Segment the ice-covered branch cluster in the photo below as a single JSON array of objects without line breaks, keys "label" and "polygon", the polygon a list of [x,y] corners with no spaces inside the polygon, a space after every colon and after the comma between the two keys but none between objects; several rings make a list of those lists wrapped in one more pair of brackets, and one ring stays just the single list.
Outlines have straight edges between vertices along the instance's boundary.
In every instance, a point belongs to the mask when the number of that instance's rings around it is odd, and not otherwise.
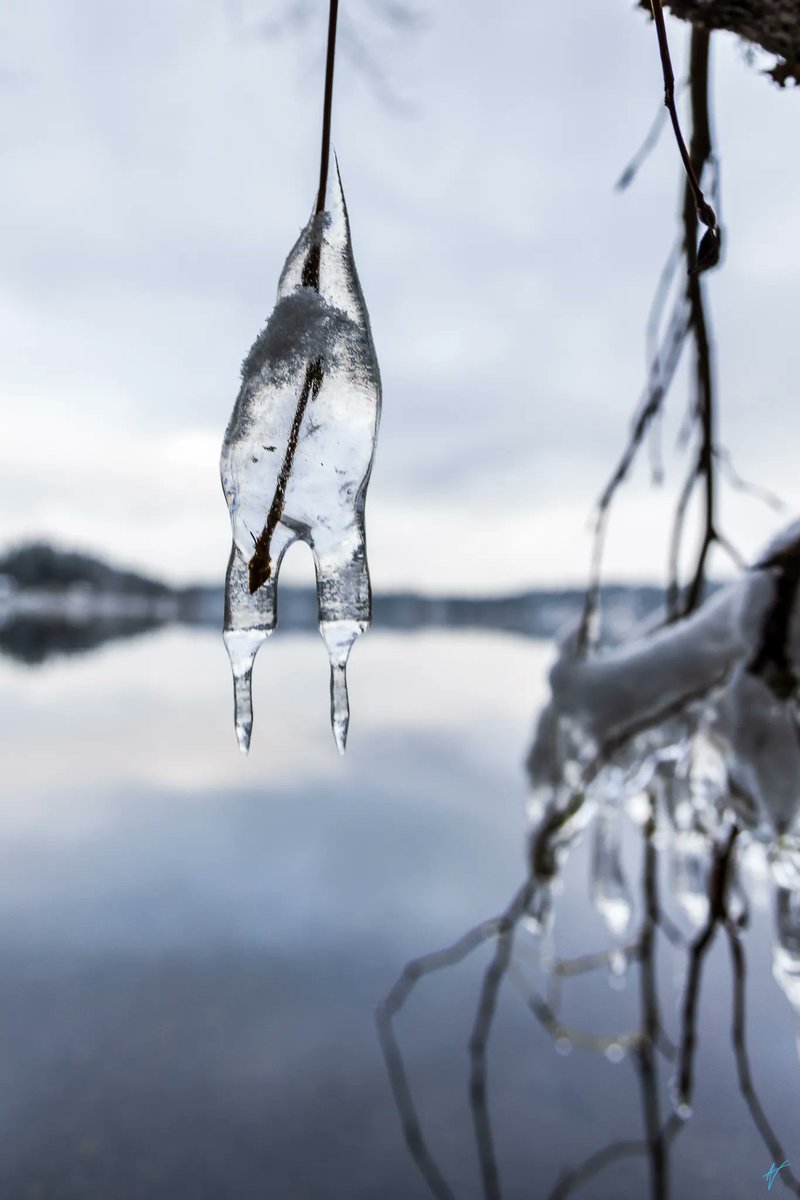
[{"label": "ice-covered branch cluster", "polygon": [[797,682],[800,677],[800,524],[789,527],[737,581],[717,591],[699,610],[684,619],[633,634],[628,642],[586,655],[575,632],[565,637],[550,675],[551,700],[542,713],[528,762],[534,796],[549,797],[553,789],[603,787],[610,771],[627,772],[636,788],[642,786],[642,772],[667,759],[676,760],[679,747],[699,729],[720,750],[730,785],[730,801],[744,826],[781,835],[795,822],[800,795],[800,743],[796,742]]},{"label": "ice-covered branch cluster", "polygon": [[565,637],[550,675],[551,699],[541,714],[527,764],[531,783],[531,806],[537,830],[532,842],[531,865],[540,882],[533,918],[543,928],[552,910],[549,885],[576,836],[591,825],[593,842],[591,890],[595,906],[616,936],[625,930],[631,913],[630,891],[621,866],[621,820],[626,812],[636,821],[654,804],[666,843],[673,895],[692,925],[700,929],[710,920],[713,865],[727,839],[739,839],[726,876],[723,920],[737,920],[746,907],[739,869],[743,860],[761,871],[775,893],[774,975],[800,1018],[800,711],[800,524],[792,525],[772,542],[753,567],[684,620],[636,632],[628,642],[586,655],[580,651],[576,634]]},{"label": "ice-covered branch cluster", "polygon": [[[552,698],[541,714],[527,764],[532,789],[527,877],[501,913],[467,931],[450,946],[410,961],[376,1014],[382,1047],[410,1153],[438,1200],[455,1200],[416,1108],[394,1021],[423,978],[452,968],[488,942],[494,947],[484,972],[469,1039],[469,1098],[484,1195],[497,1200],[504,1194],[487,1084],[487,1058],[501,988],[508,979],[561,1054],[577,1048],[632,1062],[641,1092],[643,1134],[611,1143],[561,1174],[549,1196],[564,1200],[622,1156],[647,1158],[653,1197],[669,1196],[670,1148],[692,1115],[697,1076],[698,1015],[707,954],[719,935],[728,943],[731,962],[731,1043],[740,1091],[763,1142],[777,1162],[786,1157],[754,1087],[747,1050],[744,929],[749,921],[751,885],[771,890],[774,907],[773,974],[800,1022],[800,737],[797,706],[800,671],[800,523],[776,538],[751,570],[681,621],[638,629],[626,642],[586,655],[576,630],[564,638],[550,677]],[[607,927],[610,944],[569,959],[555,954],[559,878],[581,837],[589,838],[588,887],[592,903]],[[562,1014],[562,995],[571,978],[603,970],[615,989],[634,970],[639,982],[640,1022],[632,1025],[626,1004],[626,1028],[601,1034],[569,1024]],[[672,1003],[659,987],[660,939],[682,981],[678,1012],[669,1023],[663,1018]],[[800,1180],[787,1168],[783,1183],[800,1196]],[[671,1104],[664,1104],[664,1083],[668,1081]]]}]

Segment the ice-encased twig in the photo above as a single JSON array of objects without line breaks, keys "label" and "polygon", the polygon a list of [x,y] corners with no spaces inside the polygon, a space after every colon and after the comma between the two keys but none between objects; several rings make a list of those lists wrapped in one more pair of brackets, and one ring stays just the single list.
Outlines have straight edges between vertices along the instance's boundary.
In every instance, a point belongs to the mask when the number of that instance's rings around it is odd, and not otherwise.
[{"label": "ice-encased twig", "polygon": [[313,214],[288,257],[280,278],[276,307],[243,363],[241,387],[224,440],[221,461],[221,480],[231,516],[233,543],[227,576],[224,636],[234,675],[237,737],[246,753],[252,728],[251,677],[253,662],[260,644],[275,629],[277,618],[277,580],[283,555],[294,540],[306,541],[315,557],[320,628],[331,660],[331,717],[337,747],[344,752],[349,716],[345,671],[350,647],[371,621],[371,592],[366,555],[364,504],[372,465],[381,405],[380,377],[367,312],[353,260],[347,211],[338,168],[330,209]]}]

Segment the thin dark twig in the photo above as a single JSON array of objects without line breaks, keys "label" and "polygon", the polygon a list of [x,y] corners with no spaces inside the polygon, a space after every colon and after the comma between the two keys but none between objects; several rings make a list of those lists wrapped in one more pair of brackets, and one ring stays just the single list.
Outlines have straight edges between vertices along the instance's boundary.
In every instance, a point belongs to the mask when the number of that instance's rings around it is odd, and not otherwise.
[{"label": "thin dark twig", "polygon": [[663,429],[663,412],[659,411],[651,423],[649,442],[651,479],[653,486],[660,486],[664,480],[664,466],[662,441]]},{"label": "thin dark twig", "polygon": [[[658,372],[660,363],[659,354],[659,334],[663,313],[682,254],[682,244],[676,240],[662,269],[651,304],[645,333],[646,358],[648,374],[652,377]],[[652,422],[650,441],[652,478],[654,484],[660,485],[664,478],[663,455],[661,441],[663,418],[663,410],[659,409]]]},{"label": "thin dark twig", "polygon": [[659,928],[670,943],[675,947],[684,949],[688,941],[683,934],[667,914],[660,910],[658,911],[656,922]]},{"label": "thin dark twig", "polygon": [[379,1040],[407,1146],[420,1172],[437,1200],[453,1200],[453,1193],[446,1181],[425,1140],[402,1056],[394,1030],[393,1022],[421,978],[456,965],[482,944],[494,937],[502,938],[512,931],[530,904],[535,884],[529,878],[517,892],[506,910],[500,915],[476,925],[450,946],[412,960],[405,968],[376,1012],[376,1022]]},{"label": "thin dark twig", "polygon": [[[753,1084],[746,1044],[745,984],[746,980],[746,967],[743,947],[737,931],[730,921],[725,922],[731,956],[733,975],[733,1010],[731,1035],[741,1093],[749,1109],[754,1122],[774,1162],[784,1162],[784,1152],[763,1110]],[[800,1196],[800,1184],[787,1163],[781,1172],[781,1182],[796,1195]]]},{"label": "thin dark twig", "polygon": [[658,353],[658,334],[662,316],[673,280],[682,255],[682,246],[679,239],[673,246],[662,269],[651,304],[647,322],[645,340],[648,372],[652,372]]},{"label": "thin dark twig", "polygon": [[583,955],[570,959],[558,960],[551,969],[553,975],[563,979],[594,971],[608,965],[617,955],[622,955],[629,961],[634,961],[638,958],[640,951],[640,942],[638,938],[622,946],[602,951]]},{"label": "thin dark twig", "polygon": [[677,368],[685,336],[689,326],[689,316],[683,303],[679,301],[674,311],[661,349],[653,361],[647,385],[632,427],[628,445],[622,456],[616,469],[601,495],[598,506],[601,511],[608,507],[618,486],[625,480],[635,457],[635,453],[650,423],[659,410]]},{"label": "thin dark twig", "polygon": [[[668,617],[673,620],[679,613],[678,566],[686,511],[696,483],[702,483],[704,520],[698,552],[682,610],[687,615],[699,604],[704,588],[707,559],[712,545],[717,542],[735,557],[736,551],[720,534],[716,524],[715,421],[713,351],[699,273],[719,261],[721,235],[716,213],[702,193],[701,182],[706,167],[713,168],[712,193],[717,200],[719,189],[719,172],[713,151],[709,107],[709,32],[696,26],[692,28],[689,76],[692,124],[690,149],[685,146],[675,104],[675,85],[661,0],[651,0],[663,71],[666,109],[669,113],[684,166],[685,180],[682,214],[683,234],[676,253],[682,250],[687,269],[686,286],[675,301],[670,322],[660,347],[656,349],[662,313],[673,279],[678,257],[673,249],[661,273],[647,326],[648,384],[633,423],[628,444],[597,505],[589,579],[578,637],[578,651],[587,653],[596,622],[600,591],[600,573],[610,506],[616,492],[629,473],[647,431],[654,432],[675,373],[687,335],[691,334],[695,349],[694,373],[695,397],[689,424],[699,426],[700,438],[697,460],[681,492],[673,528],[669,558]],[[698,224],[706,225],[706,232],[698,246]],[[654,474],[660,482],[660,458],[655,458]],[[651,442],[651,452],[657,456],[657,447]]]},{"label": "thin dark twig", "polygon": [[715,539],[717,543],[728,555],[735,566],[741,571],[747,569],[747,562],[738,550],[726,536],[717,530]]},{"label": "thin dark twig", "polygon": [[[249,588],[251,594],[269,580],[271,575],[271,544],[274,533],[283,515],[287,488],[299,440],[301,426],[308,403],[316,399],[322,386],[324,375],[322,358],[317,358],[307,365],[304,379],[293,418],[274,494],[262,532],[255,541],[254,552],[248,566]],[[329,168],[333,85],[338,7],[338,0],[330,0],[325,82],[324,91],[320,174],[316,205],[317,216],[324,212]],[[302,285],[318,292],[320,288],[321,251],[320,230],[316,229],[304,263],[301,280]]]},{"label": "thin dark twig", "polygon": [[526,1006],[553,1040],[566,1039],[575,1046],[604,1053],[611,1047],[617,1047],[622,1051],[636,1047],[641,1039],[641,1034],[636,1032],[613,1035],[597,1035],[563,1024],[558,1015],[557,1006],[549,1002],[533,990],[524,974],[514,963],[510,962],[508,968],[508,978],[516,988]]},{"label": "thin dark twig", "polygon": [[[695,347],[695,375],[697,418],[700,424],[701,436],[697,474],[703,480],[704,526],[693,578],[688,588],[685,613],[693,611],[700,601],[704,587],[706,562],[710,548],[718,538],[715,522],[715,480],[714,461],[715,427],[714,384],[712,364],[712,349],[700,272],[699,255],[703,252],[696,249],[698,211],[691,176],[685,188],[683,209],[684,249],[688,266],[687,291],[690,313],[690,325]],[[690,60],[690,87],[692,118],[691,163],[694,172],[701,176],[712,154],[712,144],[708,101],[710,33],[693,26],[691,37]]]},{"label": "thin dark twig", "polygon": [[[570,1172],[563,1175],[550,1195],[548,1200],[564,1200],[597,1175],[608,1165],[622,1158],[647,1154],[649,1144],[644,1140],[623,1140],[605,1147],[591,1155],[584,1163]],[[669,1147],[685,1126],[685,1123],[673,1115],[666,1122],[661,1133],[661,1138],[665,1147]]]},{"label": "thin dark twig", "polygon": [[580,1166],[562,1176],[550,1194],[549,1200],[564,1200],[581,1186],[599,1173],[608,1165],[623,1158],[646,1154],[649,1146],[645,1140],[624,1140],[605,1147],[593,1154]]},{"label": "thin dark twig", "polygon": [[380,1043],[395,1103],[401,1122],[404,1138],[409,1151],[420,1172],[436,1200],[455,1200],[455,1195],[447,1183],[426,1142],[412,1093],[402,1054],[399,1047],[390,1015],[379,1012],[378,1025]]},{"label": "thin dark twig", "polygon": [[750,495],[761,500],[774,511],[781,512],[786,511],[787,505],[780,497],[763,486],[755,484],[742,478],[735,468],[730,451],[723,447],[716,447],[713,452],[715,458],[725,472],[728,483],[733,489]]},{"label": "thin dark twig", "polygon": [[657,144],[666,120],[667,114],[664,106],[659,106],[655,117],[643,141],[615,183],[615,190],[623,191],[627,189],[635,178],[645,161]]},{"label": "thin dark twig", "polygon": [[628,476],[640,445],[651,423],[660,410],[679,363],[689,323],[689,318],[682,299],[676,303],[662,349],[652,363],[647,385],[634,420],[627,445],[597,504],[590,579],[587,589],[579,636],[579,649],[588,649],[590,628],[598,607],[603,548],[610,506],[617,490]]},{"label": "thin dark twig", "polygon": [[[668,592],[668,614],[674,619],[678,609],[678,565],[686,509],[696,482],[701,482],[704,514],[700,545],[691,581],[687,589],[683,613],[688,614],[696,608],[702,598],[708,554],[714,543],[721,545],[740,567],[744,564],[734,547],[719,531],[716,521],[716,494],[715,397],[712,344],[702,285],[698,275],[702,269],[703,246],[697,247],[698,213],[691,180],[687,177],[682,210],[683,232],[683,249],[687,264],[686,298],[689,309],[689,327],[695,347],[694,368],[695,396],[690,416],[691,423],[700,425],[700,443],[696,462],[681,492],[674,521],[671,541]],[[690,158],[695,178],[702,178],[705,168],[709,165],[714,167],[714,192],[718,193],[719,177],[713,152],[709,106],[709,62],[710,34],[696,27],[692,30],[690,56],[690,87],[692,122]]]},{"label": "thin dark twig", "polygon": [[[530,878],[539,882],[550,880],[556,874],[558,865],[556,860],[555,843],[557,836],[581,810],[585,797],[584,793],[580,788],[570,794],[565,804],[553,805],[543,817],[538,826],[530,835],[528,850],[528,866]],[[584,782],[591,781],[588,773]],[[598,771],[601,765],[598,761]]]},{"label": "thin dark twig", "polygon": [[668,575],[668,583],[666,593],[666,608],[668,620],[675,620],[679,615],[680,586],[679,581],[679,558],[686,512],[697,479],[699,468],[699,456],[693,460],[680,493],[674,516],[670,544]]},{"label": "thin dark twig", "polygon": [[726,844],[715,853],[709,884],[709,909],[705,925],[691,947],[686,989],[684,997],[681,1026],[682,1030],[680,1065],[678,1075],[678,1099],[681,1104],[690,1105],[693,1088],[693,1070],[696,1041],[696,1025],[703,960],[714,938],[718,926],[725,919],[726,911],[725,904],[735,841],[738,835],[738,826],[732,825]]},{"label": "thin dark twig", "polygon": [[500,1179],[488,1106],[486,1060],[487,1048],[494,1021],[500,989],[510,963],[516,926],[530,904],[536,884],[530,877],[514,898],[502,922],[494,955],[485,973],[477,1012],[469,1042],[470,1068],[469,1087],[470,1105],[474,1127],[485,1200],[501,1200]]},{"label": "thin dark twig", "polygon": [[406,967],[377,1011],[376,1017],[380,1023],[393,1019],[404,1005],[417,983],[422,977],[458,964],[475,949],[496,935],[501,926],[504,916],[498,916],[482,922],[471,929],[450,946],[412,960]]},{"label": "thin dark twig", "polygon": [[[564,1200],[597,1175],[608,1165],[622,1158],[646,1154],[649,1148],[647,1140],[624,1140],[605,1147],[591,1155],[583,1164],[562,1176],[549,1196],[549,1200]],[[673,1114],[666,1122],[660,1134],[664,1147],[669,1147],[685,1126],[685,1123]]]},{"label": "thin dark twig", "polygon": [[272,537],[283,514],[287,486],[299,439],[300,428],[309,400],[317,399],[323,380],[322,360],[316,359],[307,366],[305,377],[292,423],[275,491],[264,528],[255,542],[253,555],[249,563],[249,589],[251,594],[269,580],[271,573],[271,545]]},{"label": "thin dark twig", "polygon": [[656,145],[658,141],[666,119],[666,113],[664,107],[660,106],[652,123],[642,143],[620,175],[615,184],[615,190],[622,191],[626,190],[634,180],[641,167]]},{"label": "thin dark twig", "polygon": [[[562,1176],[551,1195],[551,1200],[563,1200],[619,1158],[647,1153],[650,1163],[652,1200],[665,1200],[668,1195],[668,1169],[667,1150],[684,1123],[673,1115],[662,1127],[659,1103],[659,1085],[656,1050],[672,1061],[677,1053],[663,1030],[658,995],[655,954],[655,932],[665,925],[658,892],[658,852],[655,842],[657,812],[655,799],[651,796],[649,816],[644,828],[644,855],[642,877],[644,921],[637,940],[626,948],[629,957],[636,957],[640,965],[640,992],[643,1023],[639,1033],[609,1038],[595,1038],[572,1031],[561,1024],[556,1011],[546,1006],[536,994],[525,996],[530,1008],[552,1036],[568,1036],[577,1044],[603,1050],[613,1042],[635,1049],[634,1064],[639,1078],[646,1139],[614,1143],[591,1155],[581,1166]],[[588,955],[572,961],[589,969],[602,962],[602,955]]]},{"label": "thin dark twig", "polygon": [[[664,102],[668,111],[690,189],[693,197],[697,218],[709,231],[719,244],[719,231],[715,212],[704,196],[694,164],[687,149],[682,133],[675,103],[675,80],[670,55],[663,10],[662,0],[651,0],[651,6],[656,27],[664,82]],[[701,271],[704,265],[713,265],[697,263],[696,268]]]},{"label": "thin dark twig", "polygon": [[659,1096],[659,1078],[655,1049],[661,1025],[656,976],[655,949],[655,933],[659,908],[657,884],[657,852],[654,842],[656,827],[655,805],[651,797],[649,815],[644,828],[644,856],[643,887],[645,902],[645,920],[641,932],[640,983],[641,1004],[644,1017],[643,1036],[638,1047],[637,1060],[645,1128],[648,1144],[650,1166],[651,1192],[653,1200],[666,1200],[668,1193],[668,1162],[661,1124]]},{"label": "thin dark twig", "polygon": [[317,214],[324,212],[329,167],[331,134],[332,100],[336,42],[336,32],[338,12],[338,0],[330,0],[329,19],[324,96],[320,172],[316,209]]}]

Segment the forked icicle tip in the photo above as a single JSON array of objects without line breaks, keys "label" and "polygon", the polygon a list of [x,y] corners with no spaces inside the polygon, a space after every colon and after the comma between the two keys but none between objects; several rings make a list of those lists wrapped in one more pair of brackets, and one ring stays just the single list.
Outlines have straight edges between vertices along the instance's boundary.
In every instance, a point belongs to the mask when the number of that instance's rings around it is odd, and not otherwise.
[{"label": "forked icicle tip", "polygon": [[239,723],[237,722],[235,726],[238,745],[240,750],[244,755],[248,755],[250,746],[252,731],[252,722],[246,723]]},{"label": "forked icicle tip", "polygon": [[336,745],[340,755],[344,756],[346,749],[348,730],[348,726],[347,722],[340,723],[335,721],[333,723],[333,732]]},{"label": "forked icicle tip", "polygon": [[339,664],[334,663],[331,667],[331,724],[334,738],[340,755],[344,755],[346,748],[349,725],[349,700],[347,691],[346,672],[345,663]]}]

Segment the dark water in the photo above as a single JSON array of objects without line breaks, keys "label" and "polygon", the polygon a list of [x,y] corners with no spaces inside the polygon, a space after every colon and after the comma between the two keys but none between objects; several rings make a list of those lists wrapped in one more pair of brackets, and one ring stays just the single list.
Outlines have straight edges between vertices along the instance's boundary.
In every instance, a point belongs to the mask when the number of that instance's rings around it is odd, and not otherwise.
[{"label": "dark water", "polygon": [[[227,660],[214,634],[167,631],[38,669],[1,665],[3,792],[0,821],[0,1197],[97,1200],[308,1198],[415,1200],[432,1194],[404,1137],[376,1030],[375,1013],[408,960],[452,943],[473,926],[505,909],[526,875],[525,756],[551,655],[550,645],[497,634],[368,635],[353,653],[351,692],[353,718],[348,756],[340,762],[328,728],[326,656],[318,637],[279,636],[262,651],[256,667],[256,720],[252,755],[242,760],[234,742]],[[717,935],[705,961],[698,1013],[693,1115],[666,1146],[641,1145],[657,1104],[662,1125],[669,1119],[670,1057],[654,1054],[654,1073],[645,1086],[635,1053],[616,1064],[589,1044],[559,1054],[552,1029],[526,1005],[522,977],[541,992],[534,937],[520,927],[514,976],[503,979],[485,1060],[487,1104],[481,1101],[482,1056],[468,1049],[495,937],[457,964],[420,978],[393,1024],[417,1117],[410,1140],[439,1193],[459,1199],[549,1197],[565,1174],[611,1143],[633,1143],[573,1193],[593,1197],[760,1197],[773,1155],[743,1094],[732,1038],[732,972],[727,938]],[[771,976],[771,914],[754,893],[751,925],[744,937],[748,1044],[753,1086],[785,1157],[800,1169],[800,1075],[792,1010]],[[612,1037],[639,1028],[649,1015],[640,968],[632,966],[620,991],[603,965],[566,981],[559,1021],[588,1034]],[[611,943],[588,899],[588,851],[580,844],[563,870],[554,936],[558,956],[595,953]],[[677,1041],[685,958],[656,936],[651,971],[664,1030]],[[631,825],[625,850],[634,881],[643,869],[639,832]]]}]

